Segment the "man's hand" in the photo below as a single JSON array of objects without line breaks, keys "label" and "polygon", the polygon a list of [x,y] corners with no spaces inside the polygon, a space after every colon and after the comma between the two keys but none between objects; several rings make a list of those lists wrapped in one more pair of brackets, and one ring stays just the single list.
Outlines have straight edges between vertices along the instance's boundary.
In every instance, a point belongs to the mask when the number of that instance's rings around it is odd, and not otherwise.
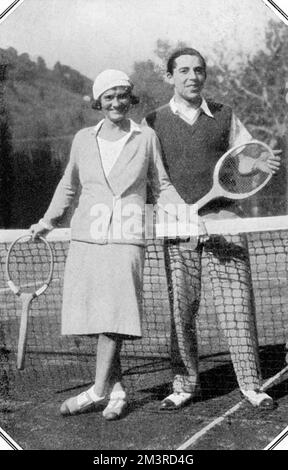
[{"label": "man's hand", "polygon": [[282,150],[276,149],[277,150],[273,150],[273,156],[271,155],[270,154],[267,160],[267,155],[266,153],[262,154],[260,158],[254,163],[254,168],[257,168],[267,173],[271,173],[274,174],[279,170],[281,163],[281,159],[280,155],[282,154]]}]

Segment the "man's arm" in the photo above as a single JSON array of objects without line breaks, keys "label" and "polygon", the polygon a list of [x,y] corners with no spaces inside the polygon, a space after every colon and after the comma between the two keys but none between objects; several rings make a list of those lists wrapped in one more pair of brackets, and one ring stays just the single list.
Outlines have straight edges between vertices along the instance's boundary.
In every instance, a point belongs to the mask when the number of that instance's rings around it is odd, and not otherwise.
[{"label": "man's arm", "polygon": [[245,144],[253,139],[252,135],[249,132],[244,125],[237,116],[233,113],[232,114],[229,141],[229,148],[236,146]]},{"label": "man's arm", "polygon": [[[236,146],[245,144],[253,140],[253,136],[249,132],[244,125],[236,115],[232,112],[231,126],[230,130],[229,143],[229,148]],[[261,160],[259,163],[260,167],[263,171],[270,172],[274,173],[279,170],[280,164],[280,156],[283,150],[277,149],[273,149],[274,157],[270,156],[268,160],[263,156],[263,163]],[[242,169],[240,168],[240,172],[244,174],[250,172],[253,168],[254,163],[252,160],[250,165],[248,158],[245,162],[243,161]]]}]

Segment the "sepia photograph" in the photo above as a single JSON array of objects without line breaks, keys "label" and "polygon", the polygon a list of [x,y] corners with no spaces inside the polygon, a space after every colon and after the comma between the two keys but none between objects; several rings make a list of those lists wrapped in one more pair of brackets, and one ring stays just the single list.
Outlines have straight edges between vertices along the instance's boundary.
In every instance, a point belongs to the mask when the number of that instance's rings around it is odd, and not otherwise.
[{"label": "sepia photograph", "polygon": [[2,2],[0,18],[0,431],[3,441],[10,435],[13,449],[34,450],[94,450],[96,464],[128,464],[120,452],[138,452],[138,464],[193,464],[193,453],[200,451],[254,451],[267,449],[288,426],[288,18],[276,2],[258,0],[83,0],[24,0]]}]

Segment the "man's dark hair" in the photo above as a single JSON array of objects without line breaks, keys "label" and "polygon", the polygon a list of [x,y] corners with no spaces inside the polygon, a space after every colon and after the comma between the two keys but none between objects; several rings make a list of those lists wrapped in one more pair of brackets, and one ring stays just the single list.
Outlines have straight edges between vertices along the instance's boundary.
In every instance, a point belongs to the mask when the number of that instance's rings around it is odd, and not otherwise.
[{"label": "man's dark hair", "polygon": [[184,48],[181,48],[174,51],[170,56],[167,63],[167,72],[171,74],[172,76],[175,65],[175,60],[179,57],[185,55],[189,55],[199,57],[203,64],[204,69],[206,75],[206,62],[204,58],[200,53],[200,52],[195,49],[188,47]]}]

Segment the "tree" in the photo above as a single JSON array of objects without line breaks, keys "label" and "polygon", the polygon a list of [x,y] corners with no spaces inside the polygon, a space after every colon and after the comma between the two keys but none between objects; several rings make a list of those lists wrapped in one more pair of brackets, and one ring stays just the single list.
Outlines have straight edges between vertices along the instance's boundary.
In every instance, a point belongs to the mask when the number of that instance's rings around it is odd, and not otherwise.
[{"label": "tree", "polygon": [[135,93],[140,99],[140,103],[137,107],[134,116],[140,119],[153,109],[165,103],[171,95],[171,88],[167,83],[163,82],[163,78],[157,69],[155,63],[150,60],[143,62],[136,62],[134,65],[134,70],[131,76],[132,81],[135,85]]},{"label": "tree", "polygon": [[23,81],[30,82],[34,80],[37,74],[37,67],[36,63],[32,61],[27,53],[24,53],[20,55],[19,54],[15,69],[15,74],[14,78],[19,81]]},{"label": "tree", "polygon": [[11,194],[13,175],[13,167],[11,161],[11,154],[12,148],[11,143],[10,118],[4,98],[4,89],[6,77],[6,64],[2,64],[0,70],[1,74],[0,79],[0,227],[4,228],[8,228],[10,224],[11,208]]},{"label": "tree", "polygon": [[80,94],[84,96],[86,94],[90,94],[92,86],[92,81],[75,70],[68,66],[64,65],[57,61],[54,67],[53,72],[54,79],[62,84],[66,88],[74,93]]},{"label": "tree", "polygon": [[286,213],[287,209],[287,176],[288,168],[287,161],[288,157],[286,144],[288,124],[287,104],[285,100],[288,72],[288,33],[287,26],[283,23],[270,22],[266,35],[266,41],[265,48],[258,53],[244,65],[239,76],[231,75],[230,81],[235,101],[243,102],[241,111],[245,117],[245,123],[255,137],[268,143],[271,147],[283,149],[282,162],[282,169],[272,180],[271,184],[258,198],[259,213],[272,215]]},{"label": "tree", "polygon": [[[154,61],[150,60],[134,63],[134,69],[131,78],[135,86],[135,92],[140,99],[140,103],[137,107],[132,116],[140,120],[150,111],[168,102],[171,98],[173,92],[172,88],[165,79],[166,69],[166,61],[174,48],[168,41],[159,39],[156,44],[156,48],[154,52],[156,56],[156,60]],[[186,44],[182,42],[178,42],[176,46],[177,48],[186,46]]]},{"label": "tree", "polygon": [[48,74],[48,71],[45,60],[40,56],[37,59],[37,71],[39,76],[44,76]]},{"label": "tree", "polygon": [[253,132],[255,136],[264,140],[271,145],[275,144],[276,139],[285,135],[287,128],[287,108],[285,102],[285,87],[287,82],[288,70],[288,30],[284,23],[276,23],[271,21],[267,30],[265,45],[264,49],[257,52],[252,58],[248,58],[235,70],[230,70],[221,57],[214,67],[214,74],[217,75],[218,82],[222,89],[229,91],[230,99],[236,110],[249,129]]}]

